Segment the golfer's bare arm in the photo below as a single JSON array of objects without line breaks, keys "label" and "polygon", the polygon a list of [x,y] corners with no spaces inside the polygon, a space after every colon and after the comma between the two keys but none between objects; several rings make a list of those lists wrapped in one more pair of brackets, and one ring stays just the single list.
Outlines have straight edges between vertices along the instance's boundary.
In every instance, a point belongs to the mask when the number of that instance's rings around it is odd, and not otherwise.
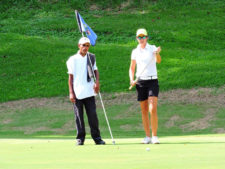
[{"label": "golfer's bare arm", "polygon": [[156,63],[161,63],[161,57],[159,53],[156,53]]},{"label": "golfer's bare arm", "polygon": [[156,53],[156,63],[161,63],[161,56],[160,55],[161,49],[160,45],[157,49],[155,55]]},{"label": "golfer's bare arm", "polygon": [[130,83],[132,83],[134,80],[135,69],[136,65],[136,61],[135,60],[131,60],[131,62],[129,70]]},{"label": "golfer's bare arm", "polygon": [[69,74],[68,84],[69,86],[69,97],[71,102],[75,102],[76,101],[76,97],[73,89],[73,75],[71,74]]}]

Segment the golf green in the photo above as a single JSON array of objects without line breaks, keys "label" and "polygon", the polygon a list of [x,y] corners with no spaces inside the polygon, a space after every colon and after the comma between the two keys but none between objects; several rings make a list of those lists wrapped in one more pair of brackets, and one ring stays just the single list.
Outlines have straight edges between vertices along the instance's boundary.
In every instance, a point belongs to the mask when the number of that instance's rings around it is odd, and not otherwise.
[{"label": "golf green", "polygon": [[116,145],[113,146],[110,139],[105,139],[107,145],[94,145],[94,143],[91,139],[86,140],[84,146],[75,146],[75,141],[71,139],[0,139],[0,168],[3,169],[90,169],[140,169],[161,168],[166,169],[173,168],[195,168],[197,169],[202,168],[206,169],[217,168],[224,168],[225,150],[225,134],[221,134],[219,135],[202,135],[184,136],[162,137],[160,138],[161,144],[157,145],[149,144],[148,145],[140,144],[142,138],[115,139]]}]

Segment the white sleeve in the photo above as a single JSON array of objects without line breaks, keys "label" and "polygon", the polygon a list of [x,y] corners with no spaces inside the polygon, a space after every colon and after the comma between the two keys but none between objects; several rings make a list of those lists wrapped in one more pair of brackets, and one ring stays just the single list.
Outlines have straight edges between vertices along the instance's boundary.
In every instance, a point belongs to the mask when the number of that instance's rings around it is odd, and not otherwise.
[{"label": "white sleeve", "polygon": [[131,60],[136,60],[136,54],[135,50],[133,50],[131,56]]},{"label": "white sleeve", "polygon": [[73,74],[72,68],[71,65],[70,59],[66,62],[68,71],[67,73],[69,74]]},{"label": "white sleeve", "polygon": [[153,52],[156,52],[157,50],[157,48],[154,44],[153,46]]}]

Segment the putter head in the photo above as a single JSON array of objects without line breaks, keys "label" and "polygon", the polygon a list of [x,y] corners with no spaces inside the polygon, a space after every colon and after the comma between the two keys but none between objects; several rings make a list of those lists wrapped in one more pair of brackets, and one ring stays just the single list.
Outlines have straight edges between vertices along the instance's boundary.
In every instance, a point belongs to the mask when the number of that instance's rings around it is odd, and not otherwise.
[{"label": "putter head", "polygon": [[114,140],[112,141],[113,145],[115,145],[115,141]]}]

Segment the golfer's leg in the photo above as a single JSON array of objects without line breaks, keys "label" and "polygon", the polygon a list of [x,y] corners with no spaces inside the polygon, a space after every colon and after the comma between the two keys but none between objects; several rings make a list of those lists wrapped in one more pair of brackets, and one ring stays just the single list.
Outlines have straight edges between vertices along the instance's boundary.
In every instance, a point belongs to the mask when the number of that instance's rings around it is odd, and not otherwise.
[{"label": "golfer's leg", "polygon": [[91,131],[91,135],[94,140],[99,139],[101,138],[100,133],[99,127],[99,123],[97,115],[96,110],[95,98],[94,97],[90,97],[90,98],[85,99],[85,103],[84,103],[88,119],[89,124]]},{"label": "golfer's leg", "polygon": [[142,121],[143,125],[146,135],[146,136],[150,137],[150,128],[149,117],[148,104],[148,100],[144,100],[146,101],[140,101],[140,103],[142,114]]},{"label": "golfer's leg", "polygon": [[150,97],[148,98],[149,104],[149,109],[151,116],[151,124],[152,132],[152,136],[157,136],[158,123],[157,108],[157,104],[158,98],[156,97]]},{"label": "golfer's leg", "polygon": [[83,105],[82,100],[78,100],[77,98],[75,106],[76,104],[78,111],[79,112],[75,112],[74,110],[75,118],[77,132],[77,136],[76,139],[82,139],[80,140],[84,141],[86,133],[85,130],[85,125],[83,115]]}]

